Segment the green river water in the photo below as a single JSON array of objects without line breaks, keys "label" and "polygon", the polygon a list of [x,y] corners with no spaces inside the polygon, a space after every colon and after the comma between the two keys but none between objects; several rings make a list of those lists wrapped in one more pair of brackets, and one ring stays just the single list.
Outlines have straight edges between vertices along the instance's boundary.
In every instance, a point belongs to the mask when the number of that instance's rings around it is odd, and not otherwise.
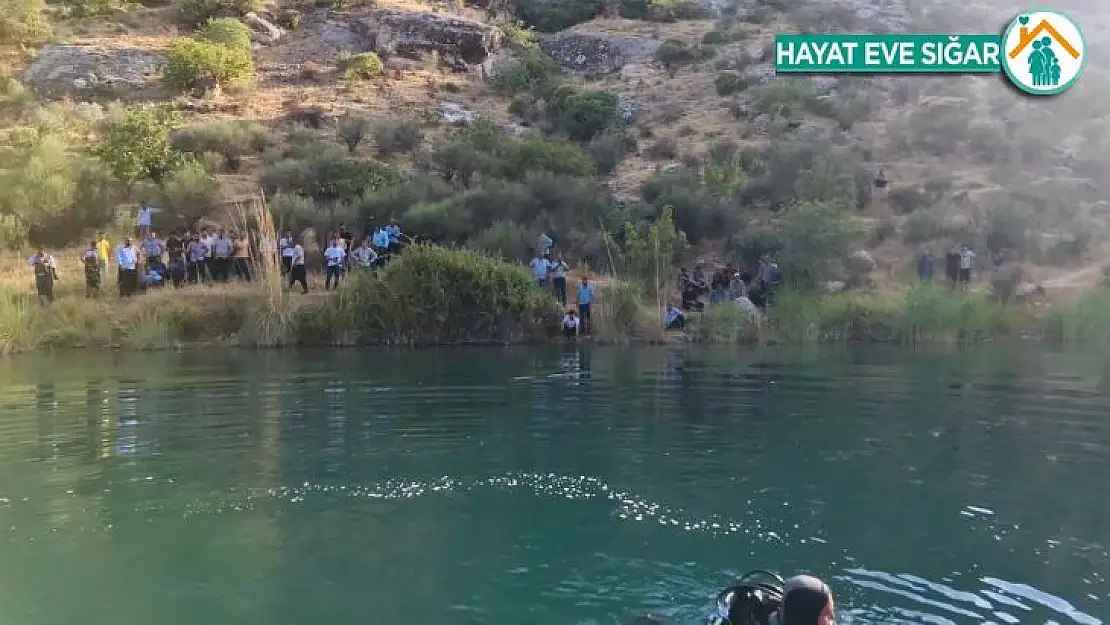
[{"label": "green river water", "polygon": [[398,625],[437,624],[622,625],[645,613],[676,623],[702,623],[718,588],[749,568],[815,572],[834,587],[843,623],[1100,625],[1110,617],[1110,499],[1110,358],[1027,346],[911,353],[883,348],[815,352],[651,349],[230,352],[34,355],[0,361],[0,625]]}]

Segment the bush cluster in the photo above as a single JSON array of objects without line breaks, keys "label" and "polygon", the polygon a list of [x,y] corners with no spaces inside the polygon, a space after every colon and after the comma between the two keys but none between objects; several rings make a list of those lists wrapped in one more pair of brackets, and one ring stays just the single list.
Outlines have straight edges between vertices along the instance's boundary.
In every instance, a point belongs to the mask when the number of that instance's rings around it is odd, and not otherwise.
[{"label": "bush cluster", "polygon": [[235,48],[195,38],[190,39],[179,39],[172,44],[163,73],[163,78],[167,85],[179,91],[187,91],[195,89],[208,79],[213,80],[220,86],[233,86],[250,80],[254,74],[253,60],[249,49]]},{"label": "bush cluster", "polygon": [[[619,96],[609,90],[582,90],[567,81],[555,62],[538,50],[530,50],[520,57],[509,62],[494,80],[494,86],[504,94],[515,96],[509,110],[531,123],[543,118],[550,133],[563,135],[575,141],[588,141],[614,127],[618,121]],[[542,116],[537,105],[541,99],[544,103]]]},{"label": "bush cluster", "polygon": [[317,343],[355,335],[361,342],[400,344],[437,344],[482,341],[516,341],[546,337],[558,324],[558,306],[550,294],[537,288],[525,270],[477,251],[449,249],[430,245],[413,245],[396,261],[390,264],[376,276],[364,274],[347,281],[342,285],[339,296],[318,309],[307,310],[300,324],[302,337]]},{"label": "bush cluster", "polygon": [[344,77],[349,81],[369,80],[380,76],[384,74],[384,64],[376,53],[372,52],[368,52],[353,55],[347,62],[347,66],[344,72]]},{"label": "bush cluster", "polygon": [[199,26],[214,18],[242,17],[251,12],[260,13],[265,10],[265,0],[179,0],[177,6],[180,19],[187,25],[193,27]]},{"label": "bush cluster", "polygon": [[674,39],[668,39],[663,41],[654,54],[654,59],[669,70],[674,70],[681,66],[711,59],[716,53],[716,48],[712,46],[690,45],[682,41]]},{"label": "bush cluster", "polygon": [[240,167],[242,158],[252,154],[258,154],[275,144],[275,139],[269,130],[257,123],[245,120],[237,120],[226,122],[214,122],[185,128],[174,133],[169,143],[175,148],[198,157],[207,153],[215,153],[223,158],[224,164],[229,171],[237,171]]},{"label": "bush cluster", "polygon": [[252,31],[247,25],[234,18],[215,18],[208,21],[198,31],[196,36],[198,40],[224,46],[234,50],[242,50],[250,53],[252,45]]},{"label": "bush cluster", "polygon": [[547,33],[560,31],[582,22],[592,19],[600,14],[604,6],[603,0],[563,0],[559,2],[550,2],[546,0],[517,0],[516,7],[517,15],[524,24],[533,28],[537,31]]},{"label": "bush cluster", "polygon": [[709,18],[709,13],[704,6],[696,2],[684,0],[621,0],[619,7],[619,13],[621,17],[644,21],[669,23],[681,20],[699,20]]}]

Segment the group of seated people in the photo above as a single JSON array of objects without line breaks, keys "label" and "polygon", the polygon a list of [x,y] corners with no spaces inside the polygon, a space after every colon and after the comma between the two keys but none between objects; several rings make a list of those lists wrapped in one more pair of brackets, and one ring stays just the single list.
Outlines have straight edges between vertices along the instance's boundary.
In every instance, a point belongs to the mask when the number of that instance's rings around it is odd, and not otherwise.
[{"label": "group of seated people", "polygon": [[708,278],[702,265],[697,265],[692,274],[685,268],[680,269],[679,282],[682,311],[702,311],[706,305],[701,298],[708,293],[710,305],[746,298],[759,307],[765,307],[780,282],[780,278],[777,264],[765,257],[760,263],[758,275],[754,275],[743,267],[736,267],[731,264],[716,270]]}]

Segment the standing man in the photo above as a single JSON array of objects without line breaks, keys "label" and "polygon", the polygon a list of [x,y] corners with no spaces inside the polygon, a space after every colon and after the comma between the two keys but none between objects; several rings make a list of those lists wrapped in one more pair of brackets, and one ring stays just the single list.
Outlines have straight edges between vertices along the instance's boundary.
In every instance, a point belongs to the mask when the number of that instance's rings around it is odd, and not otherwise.
[{"label": "standing man", "polygon": [[252,247],[248,235],[243,233],[239,233],[234,237],[235,274],[238,279],[248,282],[252,281],[250,266],[252,257],[251,252]]},{"label": "standing man", "polygon": [[967,244],[963,244],[960,249],[959,270],[959,281],[963,290],[967,290],[971,279],[971,275],[974,262],[975,254]]},{"label": "standing man", "polygon": [[156,237],[156,233],[152,230],[148,230],[145,235],[142,241],[141,248],[146,258],[146,265],[148,269],[154,268],[160,265],[163,252],[163,247]]},{"label": "standing man", "polygon": [[532,268],[534,280],[541,289],[546,287],[549,272],[551,268],[551,263],[546,255],[538,255],[531,260],[528,267]]},{"label": "standing man", "polygon": [[193,233],[192,238],[187,247],[187,281],[192,284],[207,281],[205,270],[205,259],[207,255],[207,246],[204,244],[199,235]]},{"label": "standing man", "polygon": [[153,213],[157,211],[152,207],[143,205],[138,208],[137,219],[139,230],[139,236],[144,237],[152,230]]},{"label": "standing man", "polygon": [[307,273],[305,263],[305,251],[302,245],[295,243],[292,247],[293,253],[291,257],[291,261],[289,279],[289,289],[291,290],[294,284],[299,282],[302,287],[302,292],[308,294]]},{"label": "standing man", "polygon": [[211,269],[214,280],[221,282],[227,282],[230,277],[234,247],[233,241],[227,238],[224,231],[222,230],[214,235],[211,243],[212,261],[214,266]]},{"label": "standing man", "polygon": [[325,270],[326,274],[325,285],[325,290],[329,292],[333,288],[338,289],[347,259],[344,240],[337,234],[332,237],[331,243],[324,253],[326,263]]},{"label": "standing man", "polygon": [[578,315],[581,320],[582,328],[581,332],[587,334],[592,332],[592,320],[591,311],[592,301],[594,297],[594,288],[584,276],[579,284],[577,300],[579,315]]},{"label": "standing man", "polygon": [[955,289],[959,281],[960,267],[961,261],[960,252],[954,248],[949,250],[945,257],[945,270],[946,276],[950,282],[953,290]]},{"label": "standing man", "polygon": [[553,284],[556,297],[562,306],[566,307],[567,301],[567,291],[566,284],[567,274],[569,267],[564,260],[562,253],[559,253],[551,267],[553,278]]},{"label": "standing man", "polygon": [[97,247],[97,241],[91,241],[83,256],[83,261],[86,284],[86,298],[92,298],[99,294],[102,273],[100,268],[99,255]]},{"label": "standing man", "polygon": [[926,249],[922,253],[918,261],[918,265],[917,269],[920,281],[931,281],[934,274],[934,265],[932,256],[930,251]]},{"label": "standing man", "polygon": [[100,277],[101,283],[106,279],[107,273],[108,261],[111,254],[111,246],[105,234],[101,230],[98,234],[96,242],[96,250],[98,254],[98,262],[101,275]]},{"label": "standing man", "polygon": [[131,237],[126,237],[117,252],[118,278],[119,293],[121,297],[128,297],[136,293],[138,286],[138,253]]},{"label": "standing man", "polygon": [[52,255],[46,252],[45,247],[39,247],[37,253],[29,259],[28,265],[32,268],[34,273],[37,293],[41,303],[50,303],[54,301],[53,290],[54,283],[57,279],[56,261]]}]

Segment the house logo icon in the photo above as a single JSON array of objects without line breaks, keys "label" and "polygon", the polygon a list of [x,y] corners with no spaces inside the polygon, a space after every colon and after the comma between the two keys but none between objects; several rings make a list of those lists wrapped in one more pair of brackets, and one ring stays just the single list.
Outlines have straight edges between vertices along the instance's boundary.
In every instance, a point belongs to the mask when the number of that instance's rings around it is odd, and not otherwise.
[{"label": "house logo icon", "polygon": [[1061,93],[1072,87],[1078,80],[1083,70],[1086,58],[1086,45],[1078,25],[1066,14],[1054,10],[1040,9],[1018,15],[1007,28],[1002,37],[1002,47],[1005,52],[1002,58],[1002,67],[1009,79],[1021,90],[1032,95],[1052,95]]}]

